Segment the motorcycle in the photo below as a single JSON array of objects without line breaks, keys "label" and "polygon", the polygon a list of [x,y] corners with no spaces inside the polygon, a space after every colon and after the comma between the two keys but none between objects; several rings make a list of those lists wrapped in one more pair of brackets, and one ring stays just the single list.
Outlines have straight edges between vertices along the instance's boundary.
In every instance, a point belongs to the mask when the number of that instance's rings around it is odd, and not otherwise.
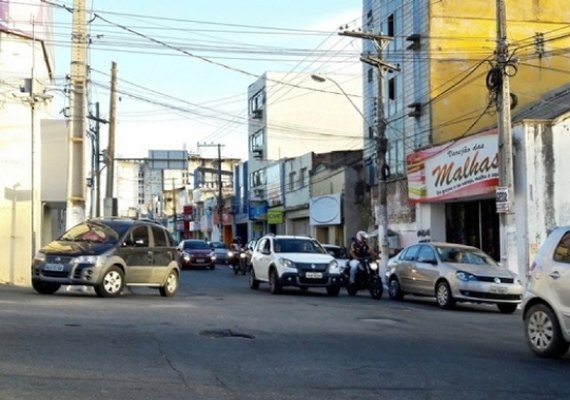
[{"label": "motorcycle", "polygon": [[231,250],[228,252],[229,262],[233,270],[236,275],[238,274],[245,275],[248,270],[248,259],[246,249],[242,249],[238,250]]},{"label": "motorcycle", "polygon": [[368,290],[373,299],[378,300],[381,298],[384,291],[382,279],[379,273],[379,262],[373,262],[368,258],[362,258],[358,267],[355,279],[355,283],[351,284],[350,281],[350,266],[348,262],[342,273],[343,286],[344,285],[347,291],[350,296],[355,296],[359,290]]}]

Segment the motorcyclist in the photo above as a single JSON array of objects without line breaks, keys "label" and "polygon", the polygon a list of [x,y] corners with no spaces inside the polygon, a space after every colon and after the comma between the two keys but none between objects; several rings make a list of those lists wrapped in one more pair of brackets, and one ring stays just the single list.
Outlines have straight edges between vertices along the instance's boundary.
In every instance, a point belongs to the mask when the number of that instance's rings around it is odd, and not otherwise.
[{"label": "motorcyclist", "polygon": [[230,245],[230,249],[235,252],[239,252],[241,249],[241,239],[239,236],[235,236],[232,241]]},{"label": "motorcyclist", "polygon": [[350,271],[350,284],[353,285],[356,280],[356,274],[362,259],[370,256],[374,258],[376,257],[376,253],[374,251],[369,245],[367,241],[368,237],[367,233],[362,230],[357,232],[355,237],[350,247],[349,252],[350,250],[351,260],[349,261]]}]

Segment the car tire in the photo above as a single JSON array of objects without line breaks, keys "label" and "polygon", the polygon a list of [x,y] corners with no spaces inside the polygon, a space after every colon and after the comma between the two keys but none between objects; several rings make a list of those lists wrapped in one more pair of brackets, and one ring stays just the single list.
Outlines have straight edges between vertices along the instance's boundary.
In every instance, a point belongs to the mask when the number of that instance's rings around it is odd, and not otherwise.
[{"label": "car tire", "polygon": [[395,300],[402,300],[404,296],[404,294],[397,278],[392,278],[389,282],[388,288],[388,292],[390,299]]},{"label": "car tire", "polygon": [[32,280],[32,286],[35,291],[41,294],[45,294],[47,295],[55,293],[56,291],[60,289],[61,285],[56,283],[52,283],[44,282],[36,280]]},{"label": "car tire", "polygon": [[256,279],[255,275],[254,270],[255,269],[251,268],[249,278],[249,285],[250,289],[255,290],[257,290],[259,287],[260,281]]},{"label": "car tire", "polygon": [[269,273],[269,285],[270,293],[273,294],[277,294],[281,293],[282,289],[282,286],[279,280],[279,278],[277,272],[274,268],[272,268]]},{"label": "car tire", "polygon": [[159,290],[160,295],[164,297],[173,297],[176,292],[178,288],[179,284],[179,277],[176,271],[172,270],[169,274],[164,285],[165,286],[160,287]]},{"label": "car tire", "polygon": [[559,357],[565,353],[569,349],[570,344],[564,340],[558,320],[553,311],[546,304],[535,304],[529,309],[524,318],[525,334],[526,340],[529,347],[534,353],[541,357],[548,358],[552,358]]},{"label": "car tire", "polygon": [[115,266],[111,266],[104,274],[100,283],[94,287],[96,294],[100,297],[116,297],[120,295],[124,287],[125,282],[124,279],[124,274],[122,270]]},{"label": "car tire", "polygon": [[516,304],[510,304],[499,303],[497,306],[500,312],[506,314],[514,313],[516,310],[518,305]]},{"label": "car tire", "polygon": [[334,287],[328,287],[326,288],[327,294],[328,296],[333,297],[338,296],[340,292],[340,287],[336,286]]},{"label": "car tire", "polygon": [[438,306],[443,309],[449,309],[453,308],[455,304],[455,300],[454,300],[448,283],[444,281],[441,281],[437,284],[435,293]]}]

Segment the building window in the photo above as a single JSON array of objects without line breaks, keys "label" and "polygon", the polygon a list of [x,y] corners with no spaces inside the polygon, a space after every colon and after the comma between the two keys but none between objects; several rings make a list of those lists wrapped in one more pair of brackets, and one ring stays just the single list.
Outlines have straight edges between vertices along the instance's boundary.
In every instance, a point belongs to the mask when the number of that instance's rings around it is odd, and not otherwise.
[{"label": "building window", "polygon": [[367,72],[367,79],[368,83],[372,83],[374,78],[374,70],[373,68],[369,68]]},{"label": "building window", "polygon": [[249,103],[249,112],[250,116],[255,117],[259,113],[260,113],[263,108],[265,104],[265,89],[263,88],[256,93],[250,98]]},{"label": "building window", "polygon": [[304,188],[307,182],[306,183],[307,177],[307,168],[305,167],[300,170],[299,183],[299,188]]},{"label": "building window", "polygon": [[391,100],[395,100],[396,96],[396,82],[395,78],[391,78],[388,82],[388,98]]},{"label": "building window", "polygon": [[392,14],[388,16],[387,21],[387,36],[393,37],[394,35],[395,30],[394,23],[394,14]]},{"label": "building window", "polygon": [[264,129],[261,129],[257,131],[250,137],[250,151],[259,150],[263,149],[264,139]]},{"label": "building window", "polygon": [[295,184],[296,176],[296,172],[290,172],[289,175],[289,191],[291,191],[295,190]]}]

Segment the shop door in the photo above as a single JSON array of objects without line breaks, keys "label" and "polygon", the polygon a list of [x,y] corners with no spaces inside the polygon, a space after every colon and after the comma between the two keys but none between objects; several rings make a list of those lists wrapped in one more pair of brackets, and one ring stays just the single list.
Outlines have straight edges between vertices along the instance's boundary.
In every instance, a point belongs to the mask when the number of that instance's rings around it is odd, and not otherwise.
[{"label": "shop door", "polygon": [[482,249],[490,255],[496,260],[500,259],[499,244],[499,217],[496,211],[496,205],[494,199],[452,203],[446,204],[446,240],[450,242],[470,245]]}]

